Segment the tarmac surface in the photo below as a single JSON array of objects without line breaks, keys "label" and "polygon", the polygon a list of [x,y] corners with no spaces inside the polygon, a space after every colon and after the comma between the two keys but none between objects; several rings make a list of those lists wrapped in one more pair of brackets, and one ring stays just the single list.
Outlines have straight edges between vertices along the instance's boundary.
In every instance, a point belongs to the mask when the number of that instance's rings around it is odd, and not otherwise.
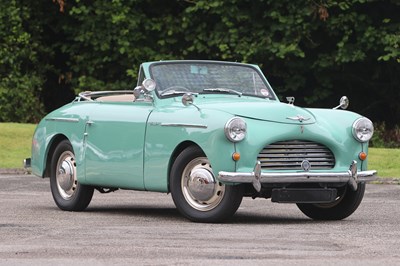
[{"label": "tarmac surface", "polygon": [[400,265],[400,253],[397,249],[400,245],[400,186],[369,184],[362,203],[356,212],[345,220],[324,222],[310,220],[297,209],[296,205],[271,203],[270,200],[245,198],[237,213],[229,222],[222,224],[202,224],[190,222],[181,216],[175,208],[170,195],[149,192],[127,191],[119,191],[108,194],[95,193],[92,201],[87,210],[83,212],[67,212],[59,210],[54,203],[51,194],[48,179],[41,179],[31,175],[1,174],[0,182],[0,265],[7,265],[148,265],[320,265]]}]

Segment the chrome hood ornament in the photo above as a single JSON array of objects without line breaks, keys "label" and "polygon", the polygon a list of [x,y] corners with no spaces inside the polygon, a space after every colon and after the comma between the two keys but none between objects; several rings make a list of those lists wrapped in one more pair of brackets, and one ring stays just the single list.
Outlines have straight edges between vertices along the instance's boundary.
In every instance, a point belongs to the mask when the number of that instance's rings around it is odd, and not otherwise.
[{"label": "chrome hood ornament", "polygon": [[306,118],[300,115],[296,115],[298,116],[291,117],[287,117],[287,119],[301,122],[310,120],[309,116],[308,118]]}]

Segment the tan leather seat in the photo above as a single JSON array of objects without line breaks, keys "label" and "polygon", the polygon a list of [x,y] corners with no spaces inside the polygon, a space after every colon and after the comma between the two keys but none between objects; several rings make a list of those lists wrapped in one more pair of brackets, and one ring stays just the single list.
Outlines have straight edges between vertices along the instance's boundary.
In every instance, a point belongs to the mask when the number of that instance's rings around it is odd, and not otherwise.
[{"label": "tan leather seat", "polygon": [[135,101],[135,96],[132,94],[124,94],[120,95],[115,95],[103,96],[96,99],[97,101],[112,102],[131,102]]}]

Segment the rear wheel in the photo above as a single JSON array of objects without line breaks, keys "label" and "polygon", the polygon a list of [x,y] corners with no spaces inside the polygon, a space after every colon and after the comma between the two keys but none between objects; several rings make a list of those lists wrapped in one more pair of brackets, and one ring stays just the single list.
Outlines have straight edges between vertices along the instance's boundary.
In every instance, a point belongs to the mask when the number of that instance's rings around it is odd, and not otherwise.
[{"label": "rear wheel", "polygon": [[177,158],[172,166],[170,178],[170,188],[173,200],[177,208],[184,216],[193,221],[198,222],[220,222],[231,217],[236,211],[240,205],[243,195],[243,188],[239,185],[237,186],[225,185],[217,181],[212,171],[211,164],[205,156],[201,149],[195,146],[191,146],[182,152]]},{"label": "rear wheel", "polygon": [[81,185],[78,181],[76,175],[76,164],[75,157],[72,146],[68,140],[64,140],[58,144],[53,154],[51,162],[51,168],[50,185],[53,198],[56,204],[60,209],[68,211],[80,211],[85,209],[89,204],[93,196],[94,188],[89,186]]},{"label": "rear wheel", "polygon": [[297,204],[298,208],[306,215],[311,218],[315,220],[339,220],[344,219],[351,215],[358,207],[362,201],[365,190],[365,183],[358,183],[358,188],[355,192],[348,186],[345,187],[343,192],[335,201],[331,203],[321,204]]}]

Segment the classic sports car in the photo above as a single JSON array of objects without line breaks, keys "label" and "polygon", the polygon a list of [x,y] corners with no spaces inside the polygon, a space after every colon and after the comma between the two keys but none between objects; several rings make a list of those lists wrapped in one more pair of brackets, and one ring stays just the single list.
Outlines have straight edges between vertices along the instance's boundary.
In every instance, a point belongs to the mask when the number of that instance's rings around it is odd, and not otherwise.
[{"label": "classic sports car", "polygon": [[140,68],[138,85],[134,90],[82,92],[73,102],[50,113],[40,122],[33,136],[32,157],[25,161],[34,174],[41,177],[50,177],[51,191],[56,204],[61,210],[74,211],[84,210],[90,202],[95,189],[103,193],[121,189],[154,191],[170,193],[177,208],[188,219],[199,222],[220,222],[235,214],[244,196],[270,198],[273,202],[295,203],[304,214],[313,219],[332,220],[344,219],[355,211],[362,200],[366,182],[376,179],[376,171],[367,169],[368,142],[373,134],[373,126],[370,120],[358,114],[338,109],[347,107],[348,99],[343,96],[338,107],[331,109],[307,109],[294,106],[294,97],[288,97],[288,103],[281,103],[257,65],[211,61],[160,61],[143,63]]}]

